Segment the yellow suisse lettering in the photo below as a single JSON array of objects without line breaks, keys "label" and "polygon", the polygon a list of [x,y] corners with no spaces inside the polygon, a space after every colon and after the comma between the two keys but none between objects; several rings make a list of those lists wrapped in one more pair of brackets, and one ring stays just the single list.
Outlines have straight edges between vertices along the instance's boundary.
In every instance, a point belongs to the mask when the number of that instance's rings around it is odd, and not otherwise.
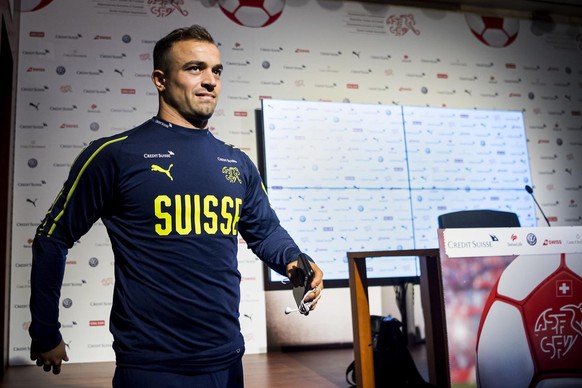
[{"label": "yellow suisse lettering", "polygon": [[238,222],[240,218],[240,211],[242,204],[242,199],[238,198],[235,198],[235,214],[232,227],[232,234],[235,235],[237,234],[237,229],[236,229]]},{"label": "yellow suisse lettering", "polygon": [[201,227],[201,208],[200,195],[196,194],[193,199],[194,207],[194,225],[195,223],[194,233],[199,236],[202,232]]},{"label": "yellow suisse lettering", "polygon": [[215,209],[218,205],[218,200],[214,195],[209,195],[204,197],[204,215],[211,220],[208,222],[204,223],[204,231],[209,234],[216,234],[218,227],[218,217],[216,213],[210,209],[211,204]]},{"label": "yellow suisse lettering", "polygon": [[182,195],[176,194],[173,201],[168,195],[158,195],[154,201],[154,214],[161,221],[155,224],[155,232],[161,236],[166,236],[174,232],[180,235],[188,235],[193,233],[197,235],[204,233],[211,235],[219,233],[226,235],[237,235],[237,225],[240,218],[240,213],[243,199],[226,196],[220,199],[213,195],[201,196],[197,194],[192,195],[188,194]]},{"label": "yellow suisse lettering", "polygon": [[[175,197],[175,206],[176,230],[178,234],[183,235],[187,235],[191,233],[192,229],[192,205],[190,201],[191,197],[189,194],[185,194],[183,202],[181,195],[177,194]],[[184,203],[184,209],[181,207]]]},{"label": "yellow suisse lettering", "polygon": [[159,219],[164,221],[163,225],[159,223],[155,225],[155,230],[157,234],[161,236],[165,236],[169,235],[172,229],[172,218],[170,214],[166,212],[162,211],[162,205],[166,207],[171,206],[171,201],[169,197],[165,195],[161,195],[156,197],[154,201],[154,210],[155,214]]},{"label": "yellow suisse lettering", "polygon": [[232,198],[227,196],[222,199],[222,207],[221,214],[225,221],[224,223],[221,223],[220,229],[223,234],[227,235],[231,233],[232,221],[233,221],[232,209],[234,205]]}]

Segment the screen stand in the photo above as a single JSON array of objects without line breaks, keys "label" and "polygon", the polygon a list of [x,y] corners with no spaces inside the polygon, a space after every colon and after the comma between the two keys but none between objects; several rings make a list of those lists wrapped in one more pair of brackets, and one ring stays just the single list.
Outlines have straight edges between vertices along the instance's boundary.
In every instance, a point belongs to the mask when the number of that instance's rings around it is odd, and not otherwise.
[{"label": "screen stand", "polygon": [[366,258],[373,257],[418,256],[420,260],[421,275],[420,284],[426,335],[426,347],[429,377],[429,382],[439,387],[450,387],[450,378],[448,364],[448,355],[445,325],[444,304],[440,272],[439,249],[421,249],[413,250],[348,252],[349,283],[351,299],[355,366],[355,376],[359,388],[371,388],[375,386],[370,316],[368,293],[368,282],[366,270]]}]

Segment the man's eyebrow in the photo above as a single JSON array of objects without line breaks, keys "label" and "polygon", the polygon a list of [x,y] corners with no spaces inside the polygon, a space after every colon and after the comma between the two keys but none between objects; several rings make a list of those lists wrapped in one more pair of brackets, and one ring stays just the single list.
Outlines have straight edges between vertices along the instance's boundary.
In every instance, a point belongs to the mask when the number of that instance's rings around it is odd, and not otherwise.
[{"label": "man's eyebrow", "polygon": [[183,64],[182,68],[188,68],[192,66],[205,67],[207,66],[205,62],[201,61],[191,60],[193,61],[189,61]]},{"label": "man's eyebrow", "polygon": [[[187,62],[183,64],[182,68],[185,69],[190,68],[188,67],[196,66],[202,69],[204,69],[208,67],[208,63],[203,61],[192,60]],[[212,69],[216,71],[217,70],[218,70],[222,71],[224,68],[223,64],[218,64],[212,67]]]}]

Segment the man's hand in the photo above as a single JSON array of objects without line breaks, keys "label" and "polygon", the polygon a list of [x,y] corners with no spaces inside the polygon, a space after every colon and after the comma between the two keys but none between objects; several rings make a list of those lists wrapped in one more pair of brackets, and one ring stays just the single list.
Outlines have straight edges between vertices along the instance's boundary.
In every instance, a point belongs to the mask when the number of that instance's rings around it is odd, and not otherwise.
[{"label": "man's hand", "polygon": [[[314,275],[310,287],[314,292],[309,292],[305,300],[307,302],[313,302],[310,306],[310,310],[312,310],[316,307],[319,298],[323,289],[323,273],[319,267],[313,262],[310,262],[312,269],[313,267]],[[293,261],[288,264],[286,268],[288,277],[293,284],[295,284],[294,279],[296,277],[298,261]]]},{"label": "man's hand", "polygon": [[66,350],[66,346],[63,340],[53,349],[47,352],[41,353],[31,353],[31,359],[36,362],[36,366],[43,367],[44,372],[52,371],[55,375],[59,374],[61,370],[61,366],[63,361],[69,361]]}]

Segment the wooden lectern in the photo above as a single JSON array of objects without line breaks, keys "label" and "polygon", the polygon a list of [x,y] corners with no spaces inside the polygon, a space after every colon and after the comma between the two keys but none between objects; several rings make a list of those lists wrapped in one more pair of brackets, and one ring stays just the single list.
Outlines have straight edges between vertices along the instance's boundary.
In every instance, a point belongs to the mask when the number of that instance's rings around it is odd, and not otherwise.
[{"label": "wooden lectern", "polygon": [[373,355],[366,266],[366,258],[373,257],[395,257],[418,256],[420,261],[420,282],[421,296],[424,314],[429,382],[439,387],[450,387],[450,381],[444,306],[439,260],[439,249],[421,249],[417,250],[347,252],[349,271],[349,283],[351,299],[354,346],[355,370],[356,383],[359,388],[375,388]]}]

